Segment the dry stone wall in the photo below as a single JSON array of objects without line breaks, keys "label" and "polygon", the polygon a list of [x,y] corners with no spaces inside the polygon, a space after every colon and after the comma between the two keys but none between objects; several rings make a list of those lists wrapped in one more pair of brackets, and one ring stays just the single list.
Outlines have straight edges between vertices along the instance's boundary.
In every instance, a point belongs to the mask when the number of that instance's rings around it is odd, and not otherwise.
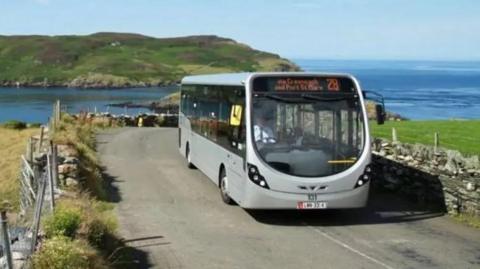
[{"label": "dry stone wall", "polygon": [[79,173],[79,164],[78,153],[74,146],[70,145],[57,145],[58,155],[58,178],[62,186],[73,187],[78,186],[80,182]]},{"label": "dry stone wall", "polygon": [[465,213],[480,216],[480,163],[479,156],[466,157],[454,150],[435,149],[434,147],[417,144],[406,144],[377,139],[373,142],[373,165],[375,176],[374,185],[403,194],[411,200],[433,207],[441,207],[451,214]]}]

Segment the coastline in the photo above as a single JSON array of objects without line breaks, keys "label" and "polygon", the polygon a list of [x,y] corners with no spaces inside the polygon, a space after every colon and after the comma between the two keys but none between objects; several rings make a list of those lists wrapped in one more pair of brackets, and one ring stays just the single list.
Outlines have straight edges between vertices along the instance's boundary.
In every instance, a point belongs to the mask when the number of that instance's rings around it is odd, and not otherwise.
[{"label": "coastline", "polygon": [[66,83],[56,84],[34,83],[20,83],[8,81],[0,84],[0,88],[7,88],[18,89],[25,88],[29,89],[34,88],[44,89],[55,88],[60,88],[83,89],[103,89],[110,90],[130,88],[146,88],[165,87],[169,87],[178,85],[181,81],[168,81],[160,83],[154,83],[144,82],[132,83],[130,82],[121,84],[103,83],[93,83],[78,84]]}]

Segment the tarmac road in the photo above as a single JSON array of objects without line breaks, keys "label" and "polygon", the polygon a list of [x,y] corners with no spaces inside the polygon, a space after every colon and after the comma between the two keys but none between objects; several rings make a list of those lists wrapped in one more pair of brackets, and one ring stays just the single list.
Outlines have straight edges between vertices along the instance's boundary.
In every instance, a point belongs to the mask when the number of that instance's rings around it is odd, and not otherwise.
[{"label": "tarmac road", "polygon": [[297,211],[247,211],[237,206],[223,205],[217,188],[201,171],[188,169],[185,161],[177,150],[177,129],[161,128],[127,128],[108,131],[97,136],[99,155],[108,175],[113,179],[112,200],[116,202],[121,235],[138,250],[139,268],[350,268],[480,268],[480,231],[458,224],[440,213],[416,208],[399,198],[372,193],[369,206],[363,210]]}]

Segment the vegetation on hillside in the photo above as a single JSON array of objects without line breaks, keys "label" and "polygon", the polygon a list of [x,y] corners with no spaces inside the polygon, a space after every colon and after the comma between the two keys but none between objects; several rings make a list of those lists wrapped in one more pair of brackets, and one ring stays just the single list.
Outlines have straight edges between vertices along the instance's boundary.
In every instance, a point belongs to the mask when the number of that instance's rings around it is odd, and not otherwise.
[{"label": "vegetation on hillside", "polygon": [[388,121],[383,125],[378,125],[373,122],[370,124],[373,136],[392,139],[392,128],[396,129],[398,139],[400,142],[425,144],[429,145],[433,145],[435,132],[439,133],[439,141],[440,147],[457,150],[468,155],[480,155],[480,139],[478,135],[480,132],[480,120],[445,120],[443,121]]},{"label": "vegetation on hillside", "polygon": [[165,85],[179,81],[184,75],[225,72],[256,71],[274,71],[299,70],[297,66],[285,59],[273,54],[256,50],[230,39],[213,36],[196,36],[173,38],[155,38],[136,34],[116,33],[98,33],[86,36],[0,36],[0,86],[59,86],[82,87],[116,87]]}]

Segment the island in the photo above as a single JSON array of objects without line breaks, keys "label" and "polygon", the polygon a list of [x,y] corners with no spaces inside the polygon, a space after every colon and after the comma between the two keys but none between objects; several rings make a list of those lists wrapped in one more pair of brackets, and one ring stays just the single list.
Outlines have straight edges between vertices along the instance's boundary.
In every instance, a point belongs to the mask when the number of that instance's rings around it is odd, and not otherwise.
[{"label": "island", "polygon": [[185,75],[229,72],[272,71],[300,71],[299,67],[288,60],[274,54],[254,49],[231,39],[211,35],[168,38],[158,38],[129,33],[96,33],[84,36],[73,35],[57,36],[0,36],[0,86],[7,87],[64,87],[87,88],[113,88],[161,86],[177,84]]}]

